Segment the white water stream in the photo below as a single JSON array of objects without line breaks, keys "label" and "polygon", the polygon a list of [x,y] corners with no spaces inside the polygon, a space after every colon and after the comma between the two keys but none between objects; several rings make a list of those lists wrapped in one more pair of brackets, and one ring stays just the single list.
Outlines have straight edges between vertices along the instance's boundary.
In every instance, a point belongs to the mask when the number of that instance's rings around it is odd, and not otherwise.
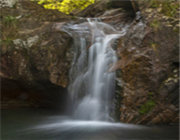
[{"label": "white water stream", "polygon": [[[1,122],[2,129],[2,133],[1,135],[2,139],[15,140],[13,139],[20,140],[131,140],[135,139],[138,140],[150,140],[155,139],[168,140],[172,139],[179,140],[179,126],[147,126],[117,123],[107,122],[109,119],[109,112],[111,104],[111,99],[113,98],[115,90],[115,72],[108,72],[108,70],[114,63],[117,60],[115,51],[112,49],[114,40],[125,34],[125,31],[117,31],[109,25],[90,18],[87,22],[68,26],[67,31],[70,27],[72,32],[68,32],[74,37],[74,51],[75,57],[70,72],[70,79],[71,83],[69,87],[69,91],[74,102],[74,117],[79,120],[72,119],[67,116],[60,116],[60,114],[51,110],[43,109],[16,109],[11,110],[5,109],[1,111],[2,123]],[[90,30],[92,35],[90,42],[88,39],[90,36]],[[71,105],[69,102],[68,106]]]},{"label": "white water stream", "polygon": [[[115,76],[116,78],[115,72],[109,72],[108,70],[117,60],[116,56],[116,52],[112,49],[112,45],[115,40],[116,39],[125,34],[125,31],[116,31],[114,28],[107,24],[100,22],[96,19],[88,19],[88,21],[91,33],[91,43],[89,47],[86,44],[86,39],[81,37],[80,40],[80,46],[75,45],[75,49],[80,51],[75,53],[80,55],[75,57],[70,73],[71,83],[69,87],[69,91],[72,95],[72,96],[75,101],[75,106],[74,118],[82,120],[109,120],[109,107],[111,103],[110,100],[114,95],[115,89]],[[77,73],[73,80],[71,76],[75,74],[73,73]],[[81,29],[76,24],[75,28]],[[81,47],[79,48],[76,47]]]}]

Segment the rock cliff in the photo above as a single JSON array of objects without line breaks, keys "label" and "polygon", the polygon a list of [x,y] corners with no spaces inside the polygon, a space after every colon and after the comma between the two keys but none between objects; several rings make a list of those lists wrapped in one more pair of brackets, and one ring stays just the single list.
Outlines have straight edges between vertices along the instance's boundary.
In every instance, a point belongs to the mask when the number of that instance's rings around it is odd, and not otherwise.
[{"label": "rock cliff", "polygon": [[[159,3],[160,2],[154,1],[137,1],[136,6],[140,11],[136,13],[136,17],[132,24],[128,30],[126,35],[118,41],[119,43],[117,48],[117,52],[120,58],[113,70],[120,69],[121,73],[121,78],[122,82],[119,93],[118,100],[121,100],[119,111],[120,121],[122,122],[140,124],[161,124],[178,123],[179,117],[179,20],[178,16],[179,12],[179,3],[174,1],[175,2],[167,2],[163,1]],[[175,12],[171,15],[167,15],[171,12],[173,8]]]},{"label": "rock cliff", "polygon": [[128,123],[143,124],[163,124],[178,123],[179,119],[179,15],[179,4],[177,1],[163,2],[158,2],[153,0],[149,1],[136,1],[130,0],[125,2],[119,1],[101,1],[89,6],[85,10],[72,13],[73,16],[63,14],[55,10],[48,10],[33,2],[23,1],[11,4],[1,2],[1,56],[1,85],[2,89],[1,94],[2,108],[22,106],[26,107],[61,106],[67,97],[68,71],[71,66],[73,56],[72,47],[72,37],[65,32],[60,30],[63,25],[73,20],[80,23],[78,16],[83,17],[97,17],[102,18],[102,21],[110,24],[120,31],[120,25],[130,24],[127,31],[126,35],[119,39],[114,48],[119,58],[115,65],[110,69],[117,72],[117,85],[116,100],[114,101],[115,111],[114,115],[117,121]]},{"label": "rock cliff", "polygon": [[[62,96],[65,96],[63,92],[67,92],[65,88],[67,87],[68,81],[68,70],[71,65],[71,60],[73,56],[71,52],[71,46],[72,38],[66,33],[62,31],[56,29],[64,24],[62,23],[69,21],[71,17],[60,12],[55,10],[46,10],[41,6],[33,2],[27,1],[19,1],[18,3],[14,3],[13,7],[8,7],[9,5],[2,4],[1,15],[1,56],[1,70],[0,77],[1,75],[2,93],[2,101],[7,101],[13,99],[13,105],[18,104],[19,99],[24,95],[26,97],[22,101],[28,101],[25,106],[31,106],[35,102],[34,106],[50,106],[54,104],[54,100],[56,100]],[[3,102],[2,107],[4,108],[8,107],[8,104]],[[51,92],[51,96],[49,93],[44,93],[48,91]]]}]

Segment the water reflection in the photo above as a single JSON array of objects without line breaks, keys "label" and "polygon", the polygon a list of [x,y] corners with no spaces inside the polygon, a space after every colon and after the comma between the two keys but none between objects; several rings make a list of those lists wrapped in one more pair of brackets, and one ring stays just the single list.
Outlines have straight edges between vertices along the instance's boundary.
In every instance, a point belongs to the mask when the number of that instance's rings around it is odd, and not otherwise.
[{"label": "water reflection", "polygon": [[97,121],[81,121],[79,120],[75,121],[65,116],[61,116],[57,113],[49,110],[33,109],[30,110],[22,109],[20,110],[2,110],[2,121],[1,125],[2,135],[2,139],[5,140],[9,139],[14,140],[14,139],[19,140],[47,140],[45,139],[52,140],[128,140],[134,140],[132,139],[141,140],[150,140],[157,139],[178,140],[178,136],[179,126],[145,126],[128,124],[118,123],[113,123]]}]

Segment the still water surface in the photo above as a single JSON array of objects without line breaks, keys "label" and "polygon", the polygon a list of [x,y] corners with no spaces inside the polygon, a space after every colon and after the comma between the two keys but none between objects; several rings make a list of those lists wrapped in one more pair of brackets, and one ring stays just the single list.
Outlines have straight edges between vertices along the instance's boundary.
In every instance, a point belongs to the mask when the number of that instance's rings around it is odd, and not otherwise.
[{"label": "still water surface", "polygon": [[178,140],[179,132],[179,126],[170,126],[166,125],[162,126],[148,126],[134,125],[119,123],[115,123],[96,121],[89,121],[73,120],[56,112],[59,112],[54,110],[40,109],[17,109],[11,110],[7,109],[5,110],[1,110],[1,134],[2,140],[154,140],[152,139],[161,140]]}]

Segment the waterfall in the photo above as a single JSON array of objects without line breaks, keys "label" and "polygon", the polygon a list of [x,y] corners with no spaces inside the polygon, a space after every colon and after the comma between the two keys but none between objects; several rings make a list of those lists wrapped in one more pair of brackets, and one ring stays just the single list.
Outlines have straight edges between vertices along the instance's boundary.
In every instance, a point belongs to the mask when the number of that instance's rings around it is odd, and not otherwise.
[{"label": "waterfall", "polygon": [[[81,35],[79,38],[74,38],[74,49],[75,53],[74,60],[72,66],[70,70],[70,84],[68,89],[71,96],[75,103],[74,114],[74,118],[82,120],[101,120],[105,121],[109,120],[109,108],[111,104],[111,100],[114,96],[115,90],[115,81],[116,73],[108,70],[112,67],[117,60],[116,53],[112,48],[112,45],[116,39],[125,34],[125,31],[117,31],[111,26],[105,23],[101,22],[97,19],[87,19],[90,32],[91,32],[91,40],[89,44],[87,39]],[[82,28],[76,24],[72,27],[70,28],[79,29]],[[80,31],[76,32],[77,33]]]}]

